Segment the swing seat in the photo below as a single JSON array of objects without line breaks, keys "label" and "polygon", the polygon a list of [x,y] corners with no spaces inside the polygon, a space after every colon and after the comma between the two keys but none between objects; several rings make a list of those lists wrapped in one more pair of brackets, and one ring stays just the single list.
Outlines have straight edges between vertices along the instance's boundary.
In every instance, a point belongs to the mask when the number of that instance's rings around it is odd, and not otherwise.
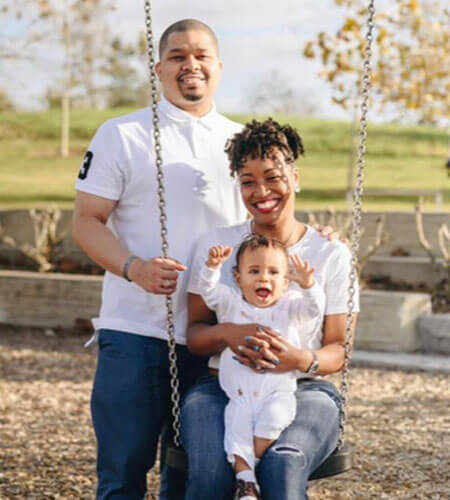
[{"label": "swing seat", "polygon": [[329,477],[343,473],[351,469],[353,465],[353,448],[345,443],[340,450],[335,450],[314,472],[310,475],[309,480],[314,480]]},{"label": "swing seat", "polygon": [[[344,444],[340,450],[335,450],[311,475],[309,480],[314,480],[329,477],[343,473],[351,469],[353,465],[353,448],[346,444]],[[180,448],[173,446],[166,447],[165,462],[168,466],[173,468],[182,472],[187,472],[188,468],[188,462],[186,453]]]}]

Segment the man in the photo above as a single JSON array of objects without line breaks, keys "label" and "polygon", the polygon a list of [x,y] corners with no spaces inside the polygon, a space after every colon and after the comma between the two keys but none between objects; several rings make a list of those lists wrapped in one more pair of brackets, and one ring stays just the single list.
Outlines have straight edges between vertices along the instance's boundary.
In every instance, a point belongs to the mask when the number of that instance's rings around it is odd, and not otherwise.
[{"label": "man", "polygon": [[205,368],[205,364],[187,352],[185,337],[187,318],[186,274],[197,236],[212,226],[236,224],[243,221],[246,215],[237,186],[231,178],[223,150],[227,139],[242,128],[215,111],[213,99],[222,69],[215,35],[207,25],[195,20],[184,20],[171,25],[163,34],[160,41],[160,58],[156,70],[162,86],[163,95],[159,107],[170,259],[161,259],[161,245],[151,110],[147,109],[106,122],[98,130],[85,157],[76,186],[77,191],[73,223],[73,238],[88,255],[105,269],[101,311],[94,324],[99,333],[99,353],[91,403],[92,417],[98,445],[97,469],[98,473],[97,499],[144,499],[146,488],[146,473],[154,465],[158,439],[169,413],[170,397],[166,325],[165,295],[172,294],[181,391],[185,390]]}]

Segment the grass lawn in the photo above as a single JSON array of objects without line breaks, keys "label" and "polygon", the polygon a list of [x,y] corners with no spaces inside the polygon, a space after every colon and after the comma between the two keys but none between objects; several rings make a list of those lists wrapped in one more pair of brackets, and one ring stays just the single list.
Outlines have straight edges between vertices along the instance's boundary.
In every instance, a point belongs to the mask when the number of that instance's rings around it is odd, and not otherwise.
[{"label": "grass lawn", "polygon": [[[64,207],[72,206],[74,195],[74,183],[83,155],[96,128],[107,119],[131,111],[126,108],[100,111],[75,110],[72,115],[71,132],[71,155],[67,158],[58,157],[59,111],[25,113],[0,113],[0,208],[18,208],[46,205],[53,202]],[[371,188],[421,189],[442,189],[444,196],[444,210],[450,211],[450,180],[444,169],[447,152],[447,139],[445,131],[429,127],[389,125],[374,125],[369,128],[367,166],[364,187]],[[352,127],[350,123],[297,117],[277,116],[278,121],[292,123],[302,135],[306,151],[305,159],[299,160],[301,192],[298,198],[298,208],[311,209],[332,207],[336,209],[345,208],[345,195]],[[390,198],[368,197],[364,200],[364,210],[412,210],[417,199],[413,197]],[[434,198],[428,198],[425,204],[426,210],[435,210]],[[254,117],[247,115],[235,115],[230,118],[243,122]]]}]

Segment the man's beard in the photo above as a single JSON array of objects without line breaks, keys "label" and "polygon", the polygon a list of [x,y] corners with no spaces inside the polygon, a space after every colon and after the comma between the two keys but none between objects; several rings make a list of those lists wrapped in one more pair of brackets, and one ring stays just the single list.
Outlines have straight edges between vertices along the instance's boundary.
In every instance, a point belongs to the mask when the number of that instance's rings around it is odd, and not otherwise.
[{"label": "man's beard", "polygon": [[195,102],[199,101],[203,99],[203,97],[202,95],[194,94],[183,93],[183,97],[187,100],[191,102]]}]

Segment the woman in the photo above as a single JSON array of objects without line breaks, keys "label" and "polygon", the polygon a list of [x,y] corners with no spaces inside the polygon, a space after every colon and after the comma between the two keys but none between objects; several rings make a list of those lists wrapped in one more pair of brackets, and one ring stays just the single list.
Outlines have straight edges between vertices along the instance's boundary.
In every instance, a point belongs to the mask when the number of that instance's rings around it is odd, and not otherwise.
[{"label": "woman", "polygon": [[[295,219],[295,193],[299,175],[294,161],[304,152],[302,142],[295,130],[288,126],[282,126],[270,119],[263,122],[252,121],[228,143],[226,148],[232,174],[238,178],[244,203],[252,217],[246,223],[236,226],[213,229],[199,241],[190,278],[188,346],[193,353],[210,356],[210,375],[204,377],[189,391],[184,400],[181,417],[181,438],[190,463],[186,500],[231,500],[234,491],[233,471],[227,462],[223,448],[224,412],[227,400],[217,381],[218,355],[226,346],[234,351],[240,361],[256,371],[286,372],[296,370],[299,378],[297,392],[297,414],[294,421],[262,457],[257,469],[258,480],[263,500],[295,500],[307,498],[308,477],[336,447],[339,435],[339,394],[332,383],[316,377],[341,371],[344,361],[344,344],[350,264],[350,253],[343,243],[326,241],[315,231]],[[216,324],[215,317],[200,297],[196,285],[199,266],[205,261],[207,249],[214,245],[236,246],[249,233],[264,235],[282,242],[291,254],[297,254],[308,261],[315,270],[315,277],[325,291],[326,304],[322,338],[310,349],[295,348],[266,325]],[[231,267],[222,271],[222,279],[229,284],[233,283]]]}]

